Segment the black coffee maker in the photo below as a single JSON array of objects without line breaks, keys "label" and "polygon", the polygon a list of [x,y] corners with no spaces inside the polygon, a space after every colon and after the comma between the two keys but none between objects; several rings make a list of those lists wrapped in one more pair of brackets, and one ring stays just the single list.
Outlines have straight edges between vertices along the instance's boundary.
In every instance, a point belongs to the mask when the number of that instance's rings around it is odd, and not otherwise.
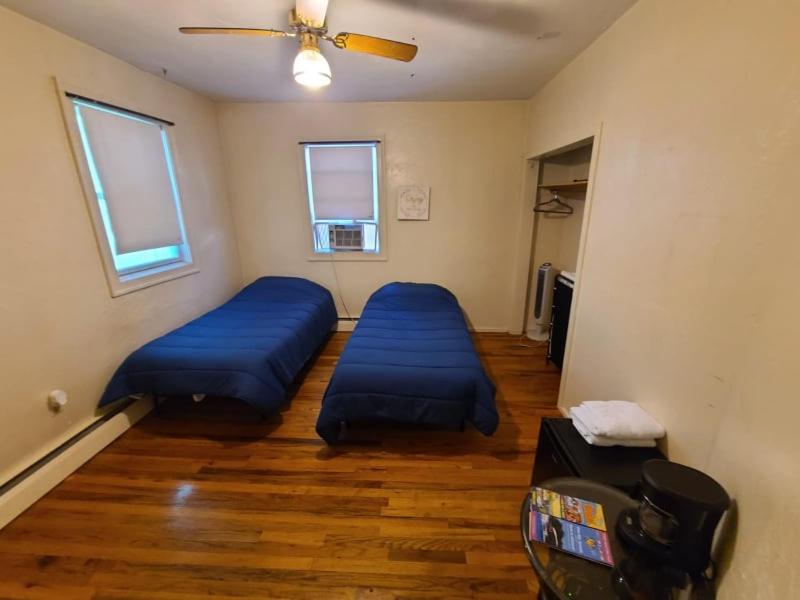
[{"label": "black coffee maker", "polygon": [[695,469],[665,460],[656,459],[645,462],[643,466],[640,495],[641,501],[639,507],[626,510],[621,514],[616,526],[619,539],[638,557],[686,574],[692,578],[699,578],[705,575],[711,563],[711,547],[716,528],[723,514],[730,507],[730,498],[722,486],[709,476]]}]

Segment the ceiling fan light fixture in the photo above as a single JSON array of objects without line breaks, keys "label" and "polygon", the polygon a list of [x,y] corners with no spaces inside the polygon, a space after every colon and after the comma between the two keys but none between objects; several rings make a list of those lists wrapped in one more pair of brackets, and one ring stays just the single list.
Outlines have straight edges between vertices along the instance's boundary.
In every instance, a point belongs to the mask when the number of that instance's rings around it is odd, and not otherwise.
[{"label": "ceiling fan light fixture", "polygon": [[329,85],[332,80],[332,75],[330,67],[327,61],[318,48],[314,47],[303,47],[298,53],[294,61],[293,68],[293,74],[296,82],[306,87],[313,88],[321,88]]},{"label": "ceiling fan light fixture", "polygon": [[334,36],[328,35],[326,16],[329,0],[295,0],[295,7],[289,11],[289,30],[234,27],[180,27],[179,31],[184,34],[216,34],[297,39],[300,44],[300,49],[293,62],[293,75],[296,82],[311,89],[318,89],[331,85],[332,77],[330,65],[319,49],[320,40],[331,44],[339,50],[362,53],[409,63],[416,56],[418,49],[416,45],[372,36],[348,32],[341,32]]},{"label": "ceiling fan light fixture", "polygon": [[300,17],[301,21],[310,27],[321,28],[325,26],[325,17],[328,6],[328,0],[296,0],[295,10],[296,14]]}]

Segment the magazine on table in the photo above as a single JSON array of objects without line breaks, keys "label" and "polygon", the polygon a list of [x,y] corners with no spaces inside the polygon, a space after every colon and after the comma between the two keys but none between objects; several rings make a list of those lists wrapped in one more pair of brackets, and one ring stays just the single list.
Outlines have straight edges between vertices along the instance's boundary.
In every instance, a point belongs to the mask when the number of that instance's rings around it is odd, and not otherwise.
[{"label": "magazine on table", "polygon": [[613,566],[613,561],[602,504],[560,494],[551,490],[537,487],[531,491],[531,506],[529,538],[533,541],[542,542],[554,548],[603,564]]}]

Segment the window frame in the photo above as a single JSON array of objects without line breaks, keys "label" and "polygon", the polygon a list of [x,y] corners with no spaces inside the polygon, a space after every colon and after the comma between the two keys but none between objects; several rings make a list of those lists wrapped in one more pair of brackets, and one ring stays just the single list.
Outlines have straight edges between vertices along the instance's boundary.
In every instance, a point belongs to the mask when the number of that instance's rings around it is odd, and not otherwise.
[{"label": "window frame", "polygon": [[89,91],[75,85],[65,84],[54,77],[56,90],[58,94],[74,160],[78,173],[87,209],[92,223],[95,240],[104,270],[111,297],[116,297],[199,272],[191,250],[192,245],[183,208],[181,189],[180,162],[176,149],[173,127],[162,128],[166,160],[173,189],[173,196],[183,241],[179,249],[179,257],[127,268],[118,269],[107,228],[108,219],[104,216],[102,200],[97,194],[88,157],[84,150],[82,135],[75,109],[75,99],[66,95],[68,93],[96,99],[100,102],[120,107],[122,113],[130,112],[132,117],[148,120],[140,115],[149,113],[128,101],[115,98],[111,95]]},{"label": "window frame", "polygon": [[[315,262],[323,261],[352,262],[386,261],[388,257],[387,252],[387,222],[386,197],[384,179],[384,157],[385,141],[383,136],[367,135],[330,138],[309,136],[305,139],[298,141],[300,178],[302,186],[301,193],[305,206],[306,220],[305,226],[309,250],[308,261]],[[359,220],[341,220],[323,219],[315,222],[309,191],[309,172],[306,161],[306,147],[317,145],[334,145],[337,144],[375,144],[377,184],[375,186],[378,196],[375,200],[377,237],[378,251],[317,251],[315,240],[315,223],[337,223],[342,224],[373,223],[373,221]]]}]

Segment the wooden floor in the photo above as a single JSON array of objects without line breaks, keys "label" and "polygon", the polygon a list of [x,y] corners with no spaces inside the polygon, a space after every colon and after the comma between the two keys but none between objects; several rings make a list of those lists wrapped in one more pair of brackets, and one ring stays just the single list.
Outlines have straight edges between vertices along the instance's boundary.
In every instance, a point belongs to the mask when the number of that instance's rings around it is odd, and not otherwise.
[{"label": "wooden floor", "polygon": [[351,442],[335,449],[327,447],[313,431],[320,399],[348,334],[335,334],[305,374],[289,407],[272,420],[262,421],[248,408],[228,401],[175,402],[159,415],[151,414],[0,532],[0,598],[185,600],[211,596],[219,600],[249,598],[370,599],[399,598],[532,598],[537,587],[521,546],[518,524],[520,503],[527,489],[541,416],[554,416],[559,373],[544,363],[544,347],[528,340],[501,334],[478,334],[475,340],[498,391],[499,429],[490,439],[469,428],[464,432],[357,429],[349,432]]}]

